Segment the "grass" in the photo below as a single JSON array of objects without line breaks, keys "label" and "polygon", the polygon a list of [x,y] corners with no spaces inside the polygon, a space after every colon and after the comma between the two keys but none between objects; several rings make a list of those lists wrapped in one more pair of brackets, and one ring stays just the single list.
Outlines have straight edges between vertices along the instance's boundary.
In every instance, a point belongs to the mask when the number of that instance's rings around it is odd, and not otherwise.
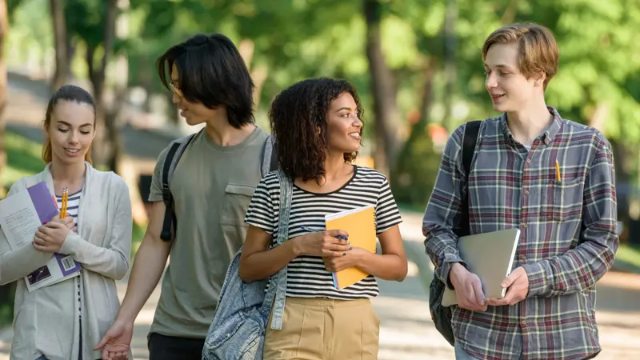
[{"label": "grass", "polygon": [[622,261],[631,265],[636,268],[640,269],[640,246],[633,246],[626,244],[621,244],[616,254],[616,260]]},{"label": "grass", "polygon": [[45,165],[41,158],[41,144],[35,142],[17,134],[10,132],[5,132],[4,141],[7,157],[7,166],[2,175],[2,185],[8,189],[13,183],[23,177],[35,174],[43,170]]}]

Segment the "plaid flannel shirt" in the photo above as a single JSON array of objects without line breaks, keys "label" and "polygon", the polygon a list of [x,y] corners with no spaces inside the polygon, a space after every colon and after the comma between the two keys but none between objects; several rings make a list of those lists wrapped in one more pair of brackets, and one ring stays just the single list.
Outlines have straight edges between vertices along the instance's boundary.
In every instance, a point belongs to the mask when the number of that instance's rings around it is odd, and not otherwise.
[{"label": "plaid flannel shirt", "polygon": [[[452,230],[459,229],[461,199],[468,195],[470,234],[514,228],[522,230],[512,269],[521,266],[526,270],[530,285],[527,298],[513,306],[489,306],[486,312],[472,312],[456,306],[452,307],[452,322],[455,338],[465,351],[480,359],[582,359],[594,356],[600,352],[595,312],[596,293],[595,284],[611,267],[618,244],[616,229],[617,212],[613,158],[610,144],[597,130],[561,118],[555,109],[548,107],[555,119],[533,143],[529,151],[514,139],[507,126],[506,115],[485,120],[481,125],[467,186],[461,156],[464,124],[454,132],[446,145],[436,183],[424,217],[423,228],[427,253],[437,266],[435,275],[447,284],[451,263],[462,262],[456,245],[457,237]],[[556,178],[556,159],[560,164],[561,182]]]}]

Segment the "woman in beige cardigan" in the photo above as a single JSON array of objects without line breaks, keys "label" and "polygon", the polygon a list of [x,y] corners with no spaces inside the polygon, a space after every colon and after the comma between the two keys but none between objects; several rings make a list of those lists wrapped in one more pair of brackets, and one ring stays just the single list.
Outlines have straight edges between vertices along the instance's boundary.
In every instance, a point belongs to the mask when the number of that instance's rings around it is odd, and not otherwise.
[{"label": "woman in beige cardigan", "polygon": [[[117,174],[95,170],[91,164],[90,150],[95,134],[95,106],[92,98],[84,89],[66,84],[54,94],[49,102],[43,127],[46,137],[42,157],[47,165],[42,173],[21,179],[10,188],[9,196],[44,180],[60,206],[64,187],[68,189],[68,204],[67,217],[61,220],[58,215],[37,230],[32,244],[14,250],[10,249],[3,232],[0,231],[0,285],[18,281],[15,299],[14,324],[14,337],[11,350],[11,359],[22,360],[46,359],[51,360],[93,360],[101,358],[101,353],[92,350],[116,317],[119,307],[115,280],[123,279],[129,268],[132,228],[131,204],[127,185]],[[69,255],[82,267],[79,276],[29,292],[26,286],[25,277],[44,266],[52,257],[53,253]],[[130,354],[116,352],[112,355],[133,358]]]}]

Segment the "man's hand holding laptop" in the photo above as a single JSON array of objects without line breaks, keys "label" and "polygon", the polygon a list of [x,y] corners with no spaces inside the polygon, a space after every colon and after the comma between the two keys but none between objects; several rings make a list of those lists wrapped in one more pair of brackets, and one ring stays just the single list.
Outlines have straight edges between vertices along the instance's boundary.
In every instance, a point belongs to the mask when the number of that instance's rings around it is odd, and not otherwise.
[{"label": "man's hand holding laptop", "polygon": [[472,311],[486,311],[487,305],[481,282],[479,277],[475,274],[468,271],[464,266],[459,263],[453,263],[449,275],[449,279],[454,287],[459,308],[460,307]]},{"label": "man's hand holding laptop", "polygon": [[449,278],[456,291],[456,295],[459,307],[472,311],[486,311],[488,305],[497,306],[513,305],[525,299],[528,293],[529,285],[528,277],[524,268],[520,267],[516,268],[502,283],[502,287],[508,289],[503,299],[493,298],[485,298],[482,288],[481,281],[477,275],[468,271],[462,264],[454,263],[451,268]]},{"label": "man's hand holding laptop", "polygon": [[523,267],[518,267],[502,282],[501,287],[508,289],[503,299],[494,298],[486,299],[489,305],[496,306],[513,305],[525,299],[528,294],[529,286],[528,275]]}]

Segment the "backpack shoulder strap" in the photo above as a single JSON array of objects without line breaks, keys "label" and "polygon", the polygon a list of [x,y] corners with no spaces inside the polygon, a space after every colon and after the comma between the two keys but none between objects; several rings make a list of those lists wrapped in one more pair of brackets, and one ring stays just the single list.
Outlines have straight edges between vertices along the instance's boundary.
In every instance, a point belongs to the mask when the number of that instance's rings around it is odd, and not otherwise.
[{"label": "backpack shoulder strap", "polygon": [[[471,164],[475,150],[479,129],[482,121],[476,120],[478,121],[470,121],[466,123],[464,132],[462,148],[462,158],[465,175],[465,186],[468,186],[468,177],[471,171]],[[462,200],[462,207],[461,230],[460,234],[457,236],[462,236],[470,234],[468,204],[468,189],[467,194]]]},{"label": "backpack shoulder strap", "polygon": [[[265,314],[272,314],[271,329],[278,330],[282,330],[283,315],[286,299],[287,268],[286,266],[271,277],[270,284],[263,301],[261,312]],[[276,173],[278,177],[280,190],[278,224],[277,247],[289,239],[289,226],[293,187],[293,182],[280,169]],[[269,320],[267,315],[265,320]]]},{"label": "backpack shoulder strap", "polygon": [[471,165],[479,131],[480,125],[482,121],[479,120],[475,121],[470,121],[466,124],[464,133],[463,142],[462,154],[463,160],[463,165],[465,172],[465,176],[469,177],[468,176],[471,170]]},{"label": "backpack shoulder strap", "polygon": [[173,198],[169,188],[169,183],[178,162],[188,145],[195,136],[197,134],[192,134],[175,140],[169,145],[170,147],[164,161],[162,173],[162,188],[163,198],[166,208],[161,235],[161,239],[165,241],[169,241],[173,239],[172,232],[172,223],[175,229],[176,218],[173,209]]},{"label": "backpack shoulder strap", "polygon": [[261,164],[261,173],[262,177],[273,171],[278,170],[279,166],[277,156],[275,140],[275,135],[269,135],[265,142],[262,153]]}]

